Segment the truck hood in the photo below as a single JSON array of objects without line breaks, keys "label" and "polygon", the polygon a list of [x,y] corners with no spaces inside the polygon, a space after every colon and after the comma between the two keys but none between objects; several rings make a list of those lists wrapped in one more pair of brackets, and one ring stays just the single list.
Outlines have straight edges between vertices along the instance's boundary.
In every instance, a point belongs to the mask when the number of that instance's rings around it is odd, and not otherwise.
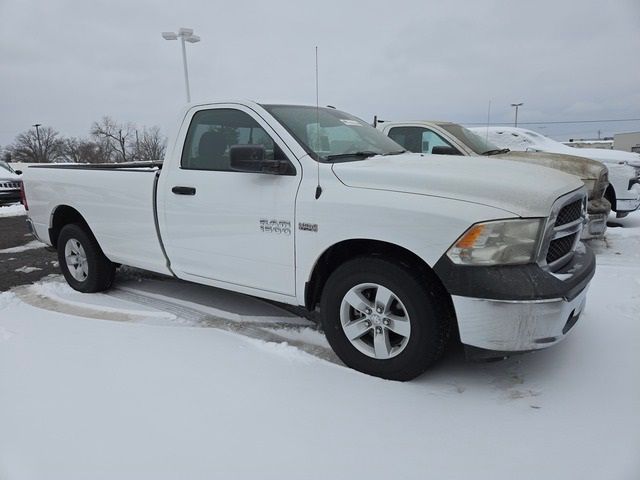
[{"label": "truck hood", "polygon": [[494,207],[522,217],[545,217],[549,215],[553,203],[558,197],[582,187],[583,183],[576,177],[559,171],[535,165],[513,162],[508,163],[501,159],[442,155],[428,155],[407,153],[401,155],[372,157],[365,160],[332,164],[332,169],[337,178],[348,187],[374,189],[447,198]]},{"label": "truck hood", "polygon": [[559,170],[566,173],[577,176],[583,181],[592,180],[596,180],[606,173],[606,168],[601,162],[587,158],[571,155],[542,152],[519,152],[514,151],[504,154],[494,155],[497,158],[519,162],[535,164]]},{"label": "truck hood", "polygon": [[606,163],[627,163],[634,167],[640,167],[640,154],[636,153],[616,150],[589,148],[582,148],[566,147],[576,151],[575,155],[583,156],[592,159]]}]

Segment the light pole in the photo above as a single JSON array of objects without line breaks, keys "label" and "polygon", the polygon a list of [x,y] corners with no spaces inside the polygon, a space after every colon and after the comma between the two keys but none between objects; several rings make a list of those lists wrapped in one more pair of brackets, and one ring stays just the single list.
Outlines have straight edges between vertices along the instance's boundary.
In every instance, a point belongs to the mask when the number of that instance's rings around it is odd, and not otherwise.
[{"label": "light pole", "polygon": [[37,123],[32,125],[36,129],[36,133],[38,145],[38,163],[42,162],[41,161],[42,155],[42,149],[41,142],[39,134],[39,128],[42,124]]},{"label": "light pole", "polygon": [[166,40],[177,40],[179,36],[181,40],[182,53],[186,92],[187,102],[191,101],[186,54],[185,41],[191,43],[196,43],[200,41],[200,37],[193,34],[193,29],[187,28],[179,28],[178,33],[172,32],[162,32],[162,37]]},{"label": "light pole", "polygon": [[524,104],[522,103],[512,103],[511,106],[514,107],[515,107],[515,125],[513,126],[517,127],[518,123],[518,108]]}]

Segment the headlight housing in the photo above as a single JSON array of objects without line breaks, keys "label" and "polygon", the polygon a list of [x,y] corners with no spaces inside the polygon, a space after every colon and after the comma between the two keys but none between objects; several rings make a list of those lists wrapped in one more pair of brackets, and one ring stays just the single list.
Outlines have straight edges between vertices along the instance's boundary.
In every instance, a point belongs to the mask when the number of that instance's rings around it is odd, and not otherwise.
[{"label": "headlight housing", "polygon": [[596,192],[597,194],[596,187],[597,183],[595,179],[583,179],[583,182],[587,190],[589,198],[595,198]]},{"label": "headlight housing", "polygon": [[484,222],[475,224],[466,231],[447,251],[447,255],[451,261],[457,264],[475,266],[507,265],[531,263],[535,261],[538,244],[541,234],[543,219],[513,219],[507,220]]}]

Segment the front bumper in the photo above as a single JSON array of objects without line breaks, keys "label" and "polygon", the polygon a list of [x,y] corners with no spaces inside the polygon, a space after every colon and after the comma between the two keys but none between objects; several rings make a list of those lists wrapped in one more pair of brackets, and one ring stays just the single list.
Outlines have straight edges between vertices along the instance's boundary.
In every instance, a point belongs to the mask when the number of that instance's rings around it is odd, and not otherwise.
[{"label": "front bumper", "polygon": [[603,198],[589,200],[587,207],[588,215],[586,224],[582,232],[581,237],[582,240],[597,238],[604,236],[607,228],[607,220],[611,210],[611,204],[607,199]]},{"label": "front bumper", "polygon": [[518,266],[486,267],[461,267],[448,262],[445,256],[436,265],[435,269],[452,296],[462,343],[468,346],[504,353],[529,351],[543,348],[556,344],[566,336],[584,310],[589,283],[595,272],[595,255],[586,247],[580,247],[570,263],[555,273],[549,272],[534,264]]},{"label": "front bumper", "polygon": [[587,287],[571,300],[561,298],[537,301],[501,301],[458,296],[452,297],[458,319],[460,337],[463,344],[487,350],[506,352],[524,352],[548,347],[562,340],[578,319],[586,304]]},{"label": "front bumper", "polygon": [[621,198],[616,198],[616,213],[629,213],[638,210],[640,207],[640,184],[635,182],[631,187]]}]

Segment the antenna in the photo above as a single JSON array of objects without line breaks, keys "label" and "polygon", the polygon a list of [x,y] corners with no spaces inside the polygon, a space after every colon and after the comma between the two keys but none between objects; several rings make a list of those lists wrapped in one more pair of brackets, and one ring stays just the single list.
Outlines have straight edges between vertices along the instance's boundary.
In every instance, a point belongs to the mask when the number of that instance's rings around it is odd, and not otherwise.
[{"label": "antenna", "polygon": [[[318,69],[318,48],[316,45],[315,50],[315,76],[316,98],[316,149],[320,149],[320,134],[319,111],[319,92]],[[319,199],[322,192],[322,189],[320,185],[320,161],[319,154],[316,153],[317,171],[317,185],[315,195],[316,200]]]}]

